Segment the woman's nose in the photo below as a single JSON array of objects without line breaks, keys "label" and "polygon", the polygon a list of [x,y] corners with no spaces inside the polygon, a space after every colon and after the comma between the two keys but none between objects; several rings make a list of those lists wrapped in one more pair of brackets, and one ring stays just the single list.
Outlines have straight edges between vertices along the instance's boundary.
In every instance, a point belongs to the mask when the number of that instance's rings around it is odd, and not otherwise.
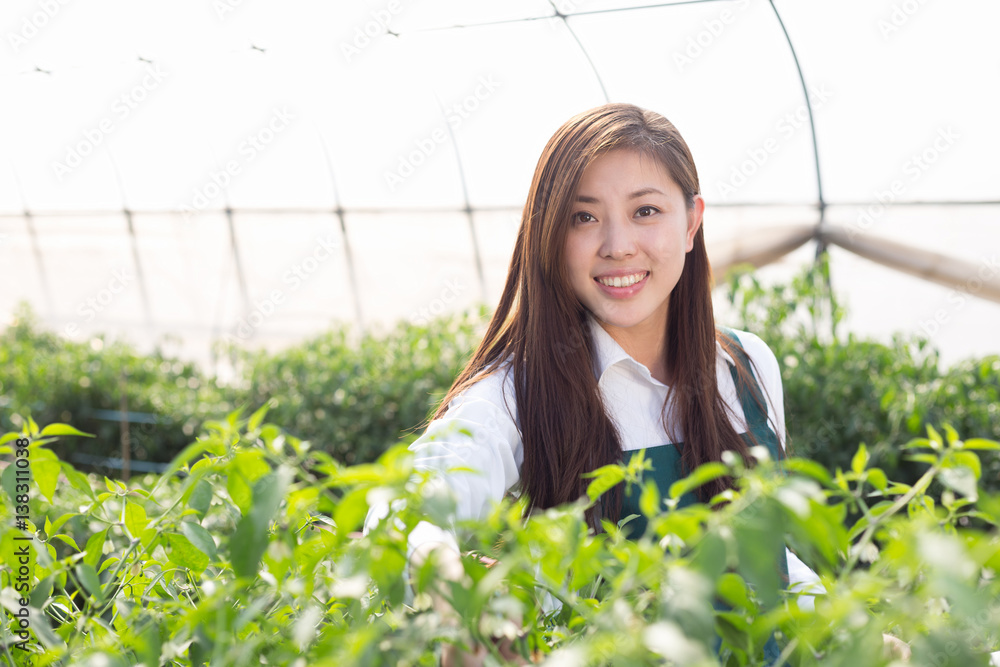
[{"label": "woman's nose", "polygon": [[637,246],[634,227],[627,218],[614,217],[608,220],[603,227],[603,238],[600,252],[602,256],[612,259],[620,259],[636,254]]}]

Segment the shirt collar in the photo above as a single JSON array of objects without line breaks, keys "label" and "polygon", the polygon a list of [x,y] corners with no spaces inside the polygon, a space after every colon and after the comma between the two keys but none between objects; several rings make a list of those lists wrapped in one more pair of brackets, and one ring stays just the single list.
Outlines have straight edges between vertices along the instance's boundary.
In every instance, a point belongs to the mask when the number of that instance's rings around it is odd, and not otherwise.
[{"label": "shirt collar", "polygon": [[[603,328],[592,314],[588,312],[587,317],[588,324],[595,347],[594,362],[594,369],[595,377],[599,380],[611,366],[621,363],[629,364],[650,380],[657,382],[646,367],[629,355],[611,335]],[[721,344],[716,342],[717,356],[731,364],[735,364],[732,357],[722,348]]]}]

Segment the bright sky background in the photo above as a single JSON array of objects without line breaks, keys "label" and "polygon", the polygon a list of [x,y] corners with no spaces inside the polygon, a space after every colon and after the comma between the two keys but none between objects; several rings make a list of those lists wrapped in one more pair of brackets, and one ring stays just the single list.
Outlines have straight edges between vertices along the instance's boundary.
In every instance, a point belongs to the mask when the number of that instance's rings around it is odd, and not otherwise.
[{"label": "bright sky background", "polygon": [[[27,297],[55,328],[76,323],[84,333],[115,330],[144,345],[168,331],[184,336],[184,354],[203,356],[208,337],[230,330],[244,317],[224,217],[207,211],[186,221],[177,215],[136,215],[137,249],[131,246],[121,208],[171,214],[183,209],[262,208],[446,208],[453,212],[347,215],[348,232],[367,322],[390,322],[448,300],[449,280],[463,283],[446,306],[459,308],[482,296],[474,272],[461,175],[472,207],[511,207],[476,216],[490,301],[499,293],[517,221],[535,163],[547,138],[568,116],[606,101],[588,55],[611,98],[658,110],[674,122],[692,147],[709,207],[705,225],[710,240],[746,235],[775,224],[816,222],[813,208],[711,208],[719,204],[764,203],[816,204],[817,192],[813,150],[796,66],[772,7],[762,0],[728,0],[571,17],[579,43],[543,0],[346,2],[233,0],[5,1],[0,16],[0,215],[0,246],[0,259],[8,269],[0,295],[0,317]],[[1000,3],[990,0],[816,0],[775,2],[793,41],[813,99],[824,193],[831,221],[856,225],[862,207],[899,180],[898,201],[1000,201],[1000,47],[996,39]],[[274,346],[354,315],[344,258],[325,262],[296,289],[283,277],[329,233],[343,247],[335,217],[301,214],[236,216],[241,258],[251,301],[281,289],[287,300],[255,332],[254,341]],[[949,291],[837,251],[833,275],[852,309],[851,330],[877,335],[916,330],[943,307],[948,320],[933,333],[946,358],[1000,351],[1000,306],[974,298],[959,306]],[[990,265],[1000,248],[1000,207],[897,207],[877,215],[866,232]],[[143,273],[90,321],[80,308],[128,268]],[[564,0],[555,4],[567,14],[634,5],[620,1]],[[767,271],[786,276],[813,253],[810,245]],[[40,213],[64,211],[73,215],[34,218],[34,241],[22,215],[25,209]],[[457,29],[436,28],[527,17],[539,20]]]}]

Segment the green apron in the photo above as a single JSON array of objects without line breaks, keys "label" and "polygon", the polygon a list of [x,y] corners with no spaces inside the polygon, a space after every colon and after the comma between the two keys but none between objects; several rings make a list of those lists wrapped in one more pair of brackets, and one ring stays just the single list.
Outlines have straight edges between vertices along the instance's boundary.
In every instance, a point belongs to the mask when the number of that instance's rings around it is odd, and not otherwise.
[{"label": "green apron", "polygon": [[[759,445],[766,446],[773,460],[779,460],[784,457],[776,436],[768,425],[766,409],[762,410],[760,406],[766,406],[760,387],[751,375],[750,383],[742,382],[735,365],[728,363],[748,427]],[[683,443],[670,443],[628,453],[633,454],[644,451],[646,459],[651,462],[652,470],[644,471],[642,483],[651,478],[656,484],[663,498],[668,497],[670,485],[686,476],[680,452]],[[625,527],[626,535],[638,537],[646,531],[647,521],[639,508],[640,486],[631,485],[626,488],[622,502],[621,517],[637,514]],[[734,343],[735,355],[746,368],[750,369],[749,360],[736,335],[730,329],[720,328],[721,332]],[[765,645],[765,656],[773,664],[781,654],[773,635]],[[778,562],[783,581],[788,582],[787,558],[783,549]],[[697,498],[691,491],[680,498],[677,507],[683,507],[697,502]],[[741,436],[749,447],[753,443],[744,432]]]}]

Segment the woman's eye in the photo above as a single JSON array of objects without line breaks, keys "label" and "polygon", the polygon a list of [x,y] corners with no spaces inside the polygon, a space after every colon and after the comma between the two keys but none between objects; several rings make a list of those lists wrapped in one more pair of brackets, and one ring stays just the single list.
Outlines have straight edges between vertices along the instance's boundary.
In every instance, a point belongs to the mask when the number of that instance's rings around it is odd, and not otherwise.
[{"label": "woman's eye", "polygon": [[585,212],[579,212],[574,215],[573,219],[574,223],[584,223],[592,221],[596,219],[590,214]]},{"label": "woman's eye", "polygon": [[652,206],[643,206],[636,211],[636,215],[640,217],[647,217],[652,215],[658,211],[658,209]]}]

